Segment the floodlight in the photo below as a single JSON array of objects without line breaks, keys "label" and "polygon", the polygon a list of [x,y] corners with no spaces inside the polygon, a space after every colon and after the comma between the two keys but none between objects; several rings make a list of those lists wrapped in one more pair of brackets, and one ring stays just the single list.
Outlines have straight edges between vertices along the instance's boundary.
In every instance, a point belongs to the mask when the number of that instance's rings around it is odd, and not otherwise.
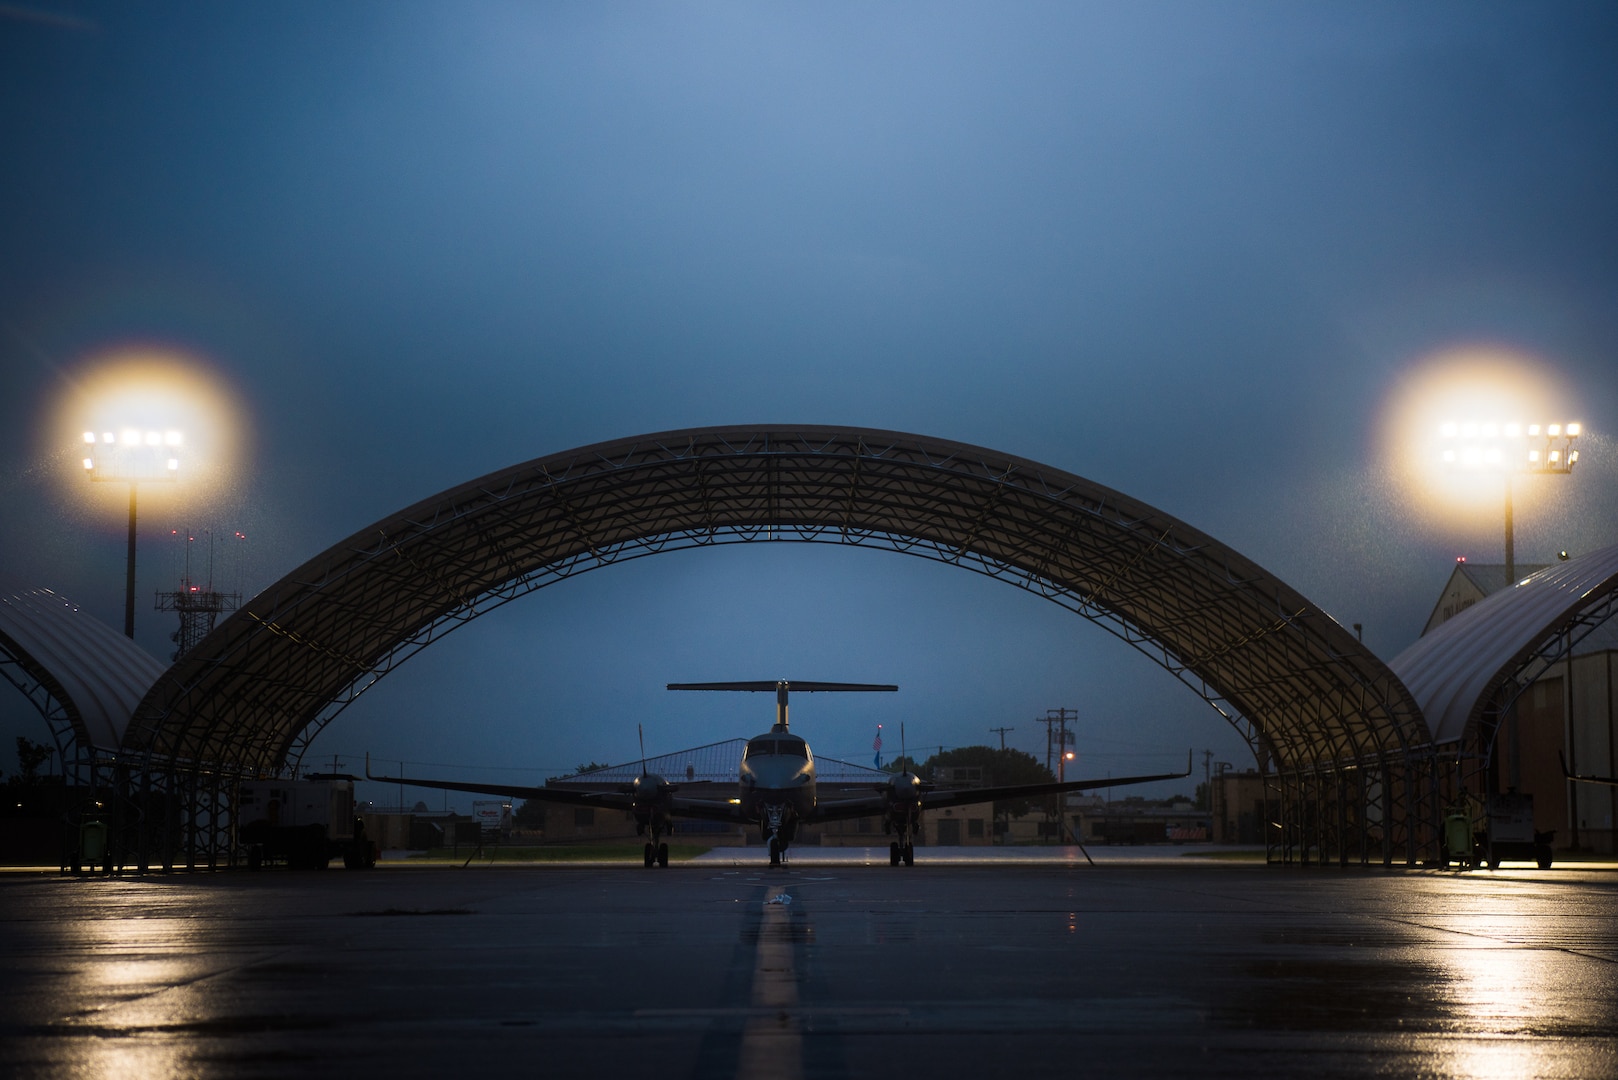
[{"label": "floodlight", "polygon": [[1569,475],[1580,456],[1572,444],[1582,433],[1582,423],[1526,424],[1526,445],[1519,441],[1508,453],[1502,441],[1523,439],[1524,426],[1516,421],[1503,422],[1492,420],[1451,420],[1440,425],[1441,436],[1458,441],[1441,448],[1442,461],[1449,466],[1470,469],[1486,469],[1499,472],[1504,483],[1505,507],[1505,558],[1508,578],[1515,581],[1515,560],[1512,497],[1513,479],[1516,474],[1545,475]]},{"label": "floodlight", "polygon": [[183,440],[179,430],[141,430],[123,427],[118,433],[104,432],[99,439],[94,431],[83,431],[82,438],[89,453],[82,461],[85,473],[91,481],[128,483],[129,503],[125,606],[125,635],[134,638],[134,601],[137,524],[137,487],[144,482],[171,482],[176,479],[180,463],[177,451]]}]

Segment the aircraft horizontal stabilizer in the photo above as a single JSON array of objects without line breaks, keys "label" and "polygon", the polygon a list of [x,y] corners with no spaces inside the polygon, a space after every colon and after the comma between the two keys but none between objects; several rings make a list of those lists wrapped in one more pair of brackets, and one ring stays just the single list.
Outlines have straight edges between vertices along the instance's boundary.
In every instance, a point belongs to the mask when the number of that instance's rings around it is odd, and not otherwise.
[{"label": "aircraft horizontal stabilizer", "polygon": [[898,690],[897,685],[785,680],[743,681],[694,683],[667,683],[667,690],[727,691],[769,692],[784,688],[797,692],[822,692],[835,691],[858,692],[894,692]]}]

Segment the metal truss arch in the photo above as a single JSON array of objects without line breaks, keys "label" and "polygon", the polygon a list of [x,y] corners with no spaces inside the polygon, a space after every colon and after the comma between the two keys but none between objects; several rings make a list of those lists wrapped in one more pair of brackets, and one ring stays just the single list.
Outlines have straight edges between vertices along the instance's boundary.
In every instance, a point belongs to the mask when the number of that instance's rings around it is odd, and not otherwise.
[{"label": "metal truss arch", "polygon": [[750,541],[799,541],[871,546],[941,561],[1016,584],[1106,627],[1187,683],[1264,750],[1279,771],[1310,772],[1405,756],[1428,741],[1419,713],[1401,682],[1337,622],[1239,553],[1160,511],[1078,476],[995,451],[915,435],[824,427],[734,427],[673,432],[599,444],[513,466],[425,500],[337,544],[246,603],[167,673],[139,705],[125,748],[171,761],[246,771],[275,771],[297,757],[319,727],[413,653],[488,610],[585,570],[678,548]]}]

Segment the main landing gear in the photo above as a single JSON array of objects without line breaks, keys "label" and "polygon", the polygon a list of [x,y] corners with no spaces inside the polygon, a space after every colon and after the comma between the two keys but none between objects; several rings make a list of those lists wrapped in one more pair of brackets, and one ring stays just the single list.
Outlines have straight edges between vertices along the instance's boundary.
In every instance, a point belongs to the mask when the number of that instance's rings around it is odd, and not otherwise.
[{"label": "main landing gear", "polygon": [[637,826],[637,833],[650,834],[650,841],[644,845],[643,854],[644,866],[651,869],[654,865],[666,868],[669,862],[669,846],[661,838],[664,833],[673,831],[672,824],[665,820],[659,821],[655,819]]},{"label": "main landing gear", "polygon": [[914,844],[907,837],[904,842],[895,841],[890,843],[890,866],[898,866],[902,862],[907,866],[914,866]]}]

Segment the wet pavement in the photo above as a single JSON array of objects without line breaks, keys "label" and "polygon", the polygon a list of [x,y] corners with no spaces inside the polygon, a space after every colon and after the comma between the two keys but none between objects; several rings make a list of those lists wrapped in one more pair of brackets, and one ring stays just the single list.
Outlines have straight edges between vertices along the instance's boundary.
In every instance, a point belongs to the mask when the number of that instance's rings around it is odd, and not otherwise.
[{"label": "wet pavement", "polygon": [[486,1074],[673,1077],[1010,1076],[1618,1077],[1618,872],[1586,868],[1475,873],[1280,868],[1199,860],[924,860],[911,869],[872,865],[857,851],[816,853],[777,871],[719,854],[665,870],[583,867],[402,868],[76,880],[50,875],[0,874],[0,1073],[9,1076],[115,1077],[450,1076]]}]

